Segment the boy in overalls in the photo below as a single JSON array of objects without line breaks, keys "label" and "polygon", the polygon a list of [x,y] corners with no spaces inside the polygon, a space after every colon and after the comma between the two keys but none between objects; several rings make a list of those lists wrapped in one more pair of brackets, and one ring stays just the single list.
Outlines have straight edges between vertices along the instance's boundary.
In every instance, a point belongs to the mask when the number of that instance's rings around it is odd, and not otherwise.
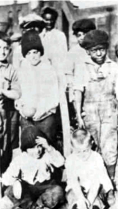
[{"label": "boy in overalls", "polygon": [[[80,127],[85,126],[89,131],[93,137],[97,146],[97,149],[102,156],[106,166],[109,175],[112,180],[114,179],[117,156],[117,119],[116,96],[116,82],[118,73],[118,69],[117,65],[111,60],[107,57],[107,53],[109,42],[107,33],[103,31],[99,30],[90,31],[85,37],[83,45],[87,52],[90,58],[86,60],[78,71],[76,68],[76,74],[74,83],[75,93],[75,98],[77,114],[79,125]],[[81,113],[81,109],[82,93],[84,90],[84,96],[83,101],[82,108],[84,112],[84,117],[82,120]],[[79,68],[79,64],[77,67]]]}]

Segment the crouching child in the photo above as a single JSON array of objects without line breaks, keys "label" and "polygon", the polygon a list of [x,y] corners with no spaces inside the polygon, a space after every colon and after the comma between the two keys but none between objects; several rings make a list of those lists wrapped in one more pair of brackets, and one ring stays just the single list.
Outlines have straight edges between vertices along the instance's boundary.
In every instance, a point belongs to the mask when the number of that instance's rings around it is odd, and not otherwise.
[{"label": "crouching child", "polygon": [[22,131],[21,138],[21,147],[22,153],[17,157],[13,159],[9,167],[0,180],[7,188],[4,193],[4,197],[0,201],[1,209],[7,208],[8,209],[14,208],[19,205],[22,208],[32,208],[34,204],[38,204],[41,203],[41,207],[44,207],[53,208],[57,205],[62,203],[64,199],[64,190],[61,184],[61,174],[57,176],[55,170],[61,169],[64,164],[64,160],[63,156],[50,145],[48,143],[46,139],[42,133],[38,131],[35,126],[31,125],[26,128]]},{"label": "crouching child", "polygon": [[101,209],[105,207],[105,205],[112,206],[115,202],[115,200],[113,188],[111,181],[108,175],[101,156],[97,152],[92,150],[91,147],[92,146],[90,134],[85,130],[76,130],[73,132],[72,141],[72,153],[68,157],[66,161],[66,165],[67,185],[66,189],[67,193],[67,197],[69,208],[74,209],[76,208],[81,209],[85,209],[89,208],[94,209]]}]

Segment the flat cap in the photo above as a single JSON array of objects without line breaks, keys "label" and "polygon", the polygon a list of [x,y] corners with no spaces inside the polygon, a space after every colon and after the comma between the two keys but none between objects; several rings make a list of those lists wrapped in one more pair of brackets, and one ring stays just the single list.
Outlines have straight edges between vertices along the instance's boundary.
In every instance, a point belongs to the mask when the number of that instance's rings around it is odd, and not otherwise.
[{"label": "flat cap", "polygon": [[86,49],[89,49],[98,45],[105,45],[107,48],[109,44],[109,38],[108,34],[104,31],[100,30],[93,30],[89,32],[85,35],[82,45],[82,47]]},{"label": "flat cap", "polygon": [[96,28],[96,27],[93,21],[89,19],[80,19],[82,20],[78,20],[73,23],[72,28],[74,34],[76,35],[76,33],[78,33],[80,31],[86,33],[92,30],[95,30]]}]

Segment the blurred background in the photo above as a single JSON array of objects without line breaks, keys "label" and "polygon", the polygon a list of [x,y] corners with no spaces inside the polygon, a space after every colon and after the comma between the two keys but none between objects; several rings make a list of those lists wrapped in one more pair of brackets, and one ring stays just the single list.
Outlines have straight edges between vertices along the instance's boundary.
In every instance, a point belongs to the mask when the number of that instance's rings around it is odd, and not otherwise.
[{"label": "blurred background", "polygon": [[56,27],[64,32],[67,38],[68,44],[68,48],[72,47],[76,42],[76,38],[73,36],[72,31],[72,25],[74,21],[79,19],[86,18],[92,19],[95,23],[98,29],[106,30],[105,31],[109,33],[110,40],[109,57],[116,61],[115,50],[115,46],[118,42],[118,4],[116,0],[110,1],[86,0],[77,1],[73,0],[69,1],[49,1],[41,0],[43,1],[35,0],[30,1],[26,0],[6,0],[2,1],[2,0],[0,2],[0,29],[4,29],[10,36],[14,34],[15,33],[20,33],[19,22],[19,17],[24,16],[30,13],[35,13],[39,15],[40,15],[41,8],[48,5],[49,6],[53,7],[58,11],[59,15],[58,21],[57,22]]}]

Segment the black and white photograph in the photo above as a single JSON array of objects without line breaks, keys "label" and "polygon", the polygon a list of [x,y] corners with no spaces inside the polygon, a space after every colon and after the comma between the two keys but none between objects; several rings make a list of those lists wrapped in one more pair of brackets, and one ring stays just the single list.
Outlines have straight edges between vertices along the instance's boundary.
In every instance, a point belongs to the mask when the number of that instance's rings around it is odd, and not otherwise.
[{"label": "black and white photograph", "polygon": [[66,1],[26,0],[0,0],[0,209],[118,209],[118,0],[70,0]]}]

